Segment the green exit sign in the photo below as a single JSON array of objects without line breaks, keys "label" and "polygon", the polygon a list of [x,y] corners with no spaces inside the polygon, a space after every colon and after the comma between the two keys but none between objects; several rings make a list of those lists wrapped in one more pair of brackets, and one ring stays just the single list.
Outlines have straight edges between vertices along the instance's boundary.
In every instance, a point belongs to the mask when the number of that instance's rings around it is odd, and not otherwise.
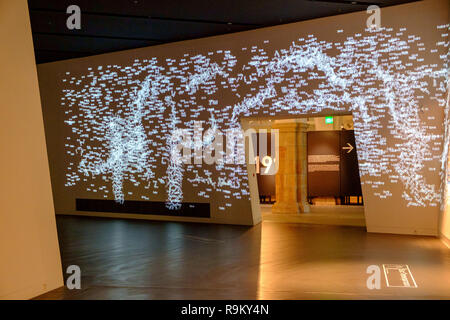
[{"label": "green exit sign", "polygon": [[333,124],[333,118],[332,116],[328,116],[326,117],[325,118],[325,123],[328,124]]}]

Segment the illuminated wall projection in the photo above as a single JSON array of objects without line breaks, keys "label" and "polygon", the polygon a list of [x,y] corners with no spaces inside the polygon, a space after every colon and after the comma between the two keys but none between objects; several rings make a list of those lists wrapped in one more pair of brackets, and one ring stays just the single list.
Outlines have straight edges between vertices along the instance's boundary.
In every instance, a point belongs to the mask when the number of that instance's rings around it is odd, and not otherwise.
[{"label": "illuminated wall projection", "polygon": [[[450,247],[450,155],[448,152],[450,145],[450,108],[446,108],[445,121],[446,122],[445,133],[444,156],[447,152],[447,162],[443,157],[442,170],[447,173],[444,180],[445,186],[443,192],[443,199],[441,207],[442,215],[440,221],[440,236],[443,237],[445,243]],[[449,96],[447,96],[447,107],[449,103]]]},{"label": "illuminated wall projection", "polygon": [[[65,176],[54,189],[83,190],[83,196],[99,199],[165,201],[169,209],[175,209],[184,201],[210,202],[215,213],[226,215],[233,210],[235,201],[249,202],[250,192],[246,165],[225,159],[209,165],[201,163],[181,164],[176,161],[174,131],[187,128],[192,134],[192,149],[199,148],[204,150],[213,142],[212,133],[216,131],[225,133],[241,128],[240,120],[247,117],[287,117],[317,114],[353,114],[361,180],[365,198],[377,199],[377,204],[394,197],[405,209],[416,207],[439,207],[442,193],[439,175],[443,174],[440,165],[443,158],[443,116],[447,101],[447,78],[448,24],[435,24],[429,19],[428,28],[441,40],[430,43],[405,26],[396,27],[384,26],[380,29],[355,32],[352,28],[327,30],[328,40],[312,32],[301,31],[301,24],[293,24],[288,34],[283,33],[283,41],[271,38],[255,41],[247,40],[248,45],[227,47],[228,40],[216,50],[188,50],[182,53],[183,46],[178,44],[176,52],[169,47],[152,56],[152,48],[135,50],[126,60],[122,54],[116,63],[113,54],[89,64],[88,58],[80,65],[74,60],[52,67],[42,66],[39,73],[41,79],[46,76],[46,68],[53,70],[58,101],[57,109],[63,114],[59,131],[64,137],[65,166],[60,168]],[[194,135],[194,126],[202,126],[204,137]],[[215,48],[221,43],[220,38],[212,38]],[[48,95],[44,89],[43,104]],[[364,17],[364,13],[358,13],[357,17]]]}]

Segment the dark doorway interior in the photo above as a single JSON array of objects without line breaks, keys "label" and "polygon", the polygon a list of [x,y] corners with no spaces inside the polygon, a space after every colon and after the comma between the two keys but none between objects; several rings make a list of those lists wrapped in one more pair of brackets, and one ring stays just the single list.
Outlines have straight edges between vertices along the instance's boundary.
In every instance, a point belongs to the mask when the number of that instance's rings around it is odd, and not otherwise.
[{"label": "dark doorway interior", "polygon": [[308,189],[308,201],[312,205],[314,198],[323,197],[333,197],[336,204],[345,205],[363,205],[363,202],[356,147],[354,134],[354,130],[335,130],[331,131],[311,131],[307,133]]}]

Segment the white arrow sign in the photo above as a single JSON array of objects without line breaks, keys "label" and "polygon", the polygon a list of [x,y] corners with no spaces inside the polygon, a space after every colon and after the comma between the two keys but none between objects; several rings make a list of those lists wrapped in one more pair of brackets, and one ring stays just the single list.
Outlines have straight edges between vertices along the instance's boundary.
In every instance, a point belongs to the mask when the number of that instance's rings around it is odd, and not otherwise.
[{"label": "white arrow sign", "polygon": [[342,147],[342,149],[348,150],[347,153],[349,153],[355,148],[349,143],[347,143],[348,147]]}]

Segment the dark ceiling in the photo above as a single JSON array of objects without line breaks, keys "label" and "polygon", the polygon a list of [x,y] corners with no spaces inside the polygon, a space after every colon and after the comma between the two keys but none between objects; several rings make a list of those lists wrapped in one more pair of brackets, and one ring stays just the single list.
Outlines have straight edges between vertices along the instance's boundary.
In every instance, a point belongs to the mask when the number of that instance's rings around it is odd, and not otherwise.
[{"label": "dark ceiling", "polygon": [[[86,56],[115,51],[228,33],[293,22],[351,12],[365,10],[369,4],[376,4],[381,7],[408,2],[412,0],[359,0],[355,1],[327,0],[179,0],[29,0],[30,16],[37,64],[41,63]],[[67,6],[77,4],[81,9],[81,30],[69,30],[66,26]]]}]

